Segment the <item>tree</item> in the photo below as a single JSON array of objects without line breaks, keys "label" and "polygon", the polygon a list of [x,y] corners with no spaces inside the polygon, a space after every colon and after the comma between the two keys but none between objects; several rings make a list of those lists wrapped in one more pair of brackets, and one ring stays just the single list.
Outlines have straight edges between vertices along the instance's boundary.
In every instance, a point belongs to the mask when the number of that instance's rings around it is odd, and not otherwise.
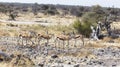
[{"label": "tree", "polygon": [[50,7],[49,5],[49,9],[46,10],[45,14],[56,15],[54,14],[59,14],[59,13],[56,8],[57,7],[55,7],[51,5]]},{"label": "tree", "polygon": [[95,12],[86,12],[82,17],[82,21],[85,23],[93,23],[91,24],[96,25],[98,21],[102,21],[104,19],[105,13],[101,14],[99,14]]},{"label": "tree", "polygon": [[70,14],[75,16],[80,17],[84,14],[83,13],[79,8],[73,8],[70,10]]},{"label": "tree", "polygon": [[49,9],[49,6],[47,5],[42,5],[41,8],[41,10],[45,10]]},{"label": "tree", "polygon": [[38,3],[34,3],[33,10],[33,14],[36,15],[38,14]]},{"label": "tree", "polygon": [[9,15],[10,20],[17,20],[15,19],[18,15],[18,13],[16,12],[11,12]]}]

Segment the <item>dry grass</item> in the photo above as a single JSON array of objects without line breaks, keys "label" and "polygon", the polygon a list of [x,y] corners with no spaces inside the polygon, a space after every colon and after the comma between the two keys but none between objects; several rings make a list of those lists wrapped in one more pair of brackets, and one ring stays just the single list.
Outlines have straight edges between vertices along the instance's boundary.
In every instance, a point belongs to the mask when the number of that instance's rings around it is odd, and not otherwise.
[{"label": "dry grass", "polygon": [[47,29],[55,34],[59,34],[63,31],[65,31],[67,33],[72,32],[74,29],[70,26],[57,25],[55,26],[51,26],[47,27]]},{"label": "dry grass", "polygon": [[7,63],[0,63],[0,67],[14,67],[13,64]]},{"label": "dry grass", "polygon": [[87,48],[102,48],[107,46],[103,45],[99,42],[94,42],[96,43],[90,43],[85,45],[84,47]]},{"label": "dry grass", "polygon": [[57,25],[55,26],[45,26],[34,24],[30,25],[18,24],[17,25],[17,27],[9,26],[10,25],[16,25],[17,24],[10,23],[11,24],[7,23],[0,23],[0,28],[1,26],[0,33],[1,31],[0,36],[18,36],[16,35],[20,33],[19,32],[23,31],[27,31],[32,30],[39,33],[40,32],[45,32],[46,30],[50,31],[48,32],[54,34],[59,34],[63,31],[66,31],[68,34],[68,32],[72,32],[74,29],[70,26]]},{"label": "dry grass", "polygon": [[[46,27],[41,25],[37,25],[31,24],[32,25],[28,24],[30,25],[18,24],[18,27],[14,27],[8,26],[9,24],[16,25],[16,24],[4,22],[0,22],[0,28],[4,31],[1,31],[2,33],[1,32],[0,36],[7,36],[5,35],[10,36],[16,36],[20,31],[24,30],[29,31],[29,30],[33,30],[37,32],[44,32],[46,28],[47,29],[48,29],[50,33],[51,33],[55,34],[54,33],[58,34],[62,32],[61,31],[65,30],[65,31],[69,32],[74,29],[70,26],[67,25],[71,24],[74,20],[75,19],[77,18],[71,16],[61,17],[58,15],[53,16],[45,15],[41,13],[40,12],[37,16],[33,15],[34,14],[29,12],[27,13],[21,13],[23,14],[19,13],[18,15],[20,16],[15,19],[18,21],[44,21],[42,22],[47,21],[49,22],[47,23],[52,22],[53,24],[57,24],[60,23],[61,25],[54,26],[50,26]],[[4,20],[8,20],[9,18],[7,15],[0,13],[0,15],[3,17],[0,19]],[[63,26],[66,25],[68,26]],[[8,30],[9,28],[9,32]],[[4,27],[4,30],[3,29]],[[19,29],[21,30],[18,30]]]}]

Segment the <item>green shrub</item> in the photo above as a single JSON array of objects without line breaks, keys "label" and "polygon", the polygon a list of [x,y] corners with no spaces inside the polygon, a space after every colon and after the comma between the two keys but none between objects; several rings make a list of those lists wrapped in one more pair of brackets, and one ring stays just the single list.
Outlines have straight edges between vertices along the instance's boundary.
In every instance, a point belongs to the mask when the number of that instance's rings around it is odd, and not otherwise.
[{"label": "green shrub", "polygon": [[76,22],[75,20],[73,26],[78,32],[79,33],[86,36],[87,37],[89,37],[91,32],[91,31],[90,27],[91,23],[84,23],[80,22],[77,18]]},{"label": "green shrub", "polygon": [[87,37],[89,37],[91,32],[90,26],[93,25],[95,28],[96,26],[98,21],[101,21],[104,17],[103,18],[104,14],[100,14],[95,12],[86,12],[82,17],[82,21],[79,21],[78,19],[74,22],[73,27],[80,33],[86,36]]}]

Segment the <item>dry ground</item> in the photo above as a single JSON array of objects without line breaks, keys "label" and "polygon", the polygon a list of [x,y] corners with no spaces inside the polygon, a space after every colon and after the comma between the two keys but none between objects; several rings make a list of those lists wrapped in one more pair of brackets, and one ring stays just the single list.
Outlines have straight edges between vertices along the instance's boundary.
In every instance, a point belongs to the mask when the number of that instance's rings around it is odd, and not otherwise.
[{"label": "dry ground", "polygon": [[[35,15],[33,18],[33,14],[28,13],[28,15],[24,15],[20,14],[20,15],[17,19],[16,17],[16,21],[8,21],[8,16],[6,16],[2,14],[0,14],[0,15],[4,17],[1,17],[0,28],[0,36],[5,36],[12,37],[17,36],[22,32],[28,31],[30,30],[34,31],[38,33],[43,33],[43,34],[47,33],[45,32],[46,28],[49,32],[49,33],[53,34],[58,35],[64,30],[67,32],[72,32],[74,30],[71,25],[74,20],[75,19],[77,18],[69,16],[64,17],[52,16],[45,16],[41,14],[39,14],[39,15],[35,17]],[[118,49],[120,48],[119,44],[120,42],[120,38],[116,39],[114,39],[106,37],[102,40],[97,41],[93,41],[86,38],[85,40],[85,42],[86,40],[85,45],[81,45],[78,43],[77,47],[72,47],[74,46],[68,47],[71,48],[71,51],[69,52],[65,52],[65,55],[64,52],[62,52],[59,54],[58,54],[60,58],[59,59],[63,58],[64,56],[65,58],[68,57],[79,58],[83,58],[87,57],[90,58],[95,59],[99,58],[99,56],[95,55],[97,54],[92,52],[99,50],[98,51],[100,50],[98,49],[102,49],[104,50],[105,48],[107,52],[108,47],[112,47],[114,49],[112,50]],[[0,67],[13,67],[13,64],[11,63],[7,64],[9,63],[0,63]],[[49,60],[51,55],[51,54],[58,53],[52,50],[50,50],[49,53],[50,55],[45,57]],[[2,45],[1,47],[0,45],[0,49],[5,52],[8,52],[6,51],[8,47],[7,45],[6,47]],[[47,26],[41,25],[37,23],[47,23],[45,22],[50,23],[54,25]],[[112,28],[117,27],[115,28],[119,28],[119,27],[117,23],[113,23],[115,24],[112,24]],[[44,58],[38,55],[39,60],[41,57],[44,61]],[[114,43],[110,43],[109,41],[114,41]],[[19,23],[21,22],[27,22],[25,23]],[[75,40],[70,41],[73,43],[74,41]],[[27,48],[23,47],[26,49],[29,47],[27,45]],[[30,47],[31,48],[36,47],[34,46]],[[63,62],[67,64],[67,61]],[[72,53],[72,48],[73,50],[74,48],[73,52]],[[48,62],[50,61],[46,61],[46,63]],[[119,56],[117,59],[120,58]],[[57,49],[59,47],[58,45]],[[63,50],[62,47],[61,50]],[[76,52],[74,52],[75,49]],[[44,47],[44,42],[43,45]],[[19,49],[18,52],[20,51]],[[34,60],[36,61],[35,58]],[[12,23],[13,22],[15,23]],[[67,51],[67,48],[66,49]],[[100,57],[101,58],[101,55]]]}]

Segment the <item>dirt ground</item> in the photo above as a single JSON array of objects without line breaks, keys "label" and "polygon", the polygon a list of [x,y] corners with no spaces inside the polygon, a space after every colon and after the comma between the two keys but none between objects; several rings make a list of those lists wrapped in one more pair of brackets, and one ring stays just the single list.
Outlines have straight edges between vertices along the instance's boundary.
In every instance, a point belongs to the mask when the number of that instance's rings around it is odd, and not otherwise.
[{"label": "dirt ground", "polygon": [[[120,61],[120,47],[119,45],[120,41],[119,37],[118,39],[114,39],[108,38],[107,37],[102,40],[97,41],[91,40],[87,38],[84,38],[84,45],[81,40],[82,39],[78,39],[75,46],[75,40],[73,39],[71,39],[69,43],[69,45],[67,41],[66,40],[64,44],[63,41],[58,40],[56,44],[55,41],[55,37],[52,40],[51,38],[48,44],[46,40],[43,39],[38,45],[38,41],[34,42],[36,43],[31,45],[30,40],[28,44],[22,44],[22,39],[19,44],[18,41],[18,35],[21,33],[27,33],[24,31],[28,31],[31,30],[36,32],[45,34],[46,33],[45,30],[48,29],[50,34],[55,34],[54,36],[59,35],[64,28],[67,32],[71,32],[71,30],[73,30],[70,25],[71,25],[76,18],[74,17],[68,16],[64,17],[52,16],[48,16],[38,15],[37,18],[32,15],[33,14],[28,14],[29,16],[24,15],[20,15],[20,17],[16,18],[16,21],[14,21],[6,20],[9,18],[6,16],[1,14],[1,16],[5,16],[4,17],[0,19],[0,51],[1,49],[0,56],[0,67],[23,67],[65,67],[107,67],[119,67]],[[112,28],[116,27],[118,27],[114,25],[119,25],[115,23],[116,24],[112,24]],[[25,39],[24,41],[23,39],[23,43],[26,43]],[[64,49],[63,47],[64,45]]]}]

